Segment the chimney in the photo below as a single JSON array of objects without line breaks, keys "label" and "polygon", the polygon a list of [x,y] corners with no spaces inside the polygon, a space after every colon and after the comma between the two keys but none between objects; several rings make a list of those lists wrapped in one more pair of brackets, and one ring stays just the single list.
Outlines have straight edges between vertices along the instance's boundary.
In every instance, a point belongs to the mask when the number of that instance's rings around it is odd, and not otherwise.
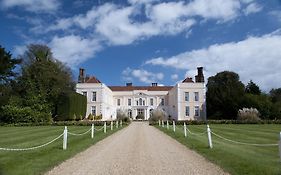
[{"label": "chimney", "polygon": [[154,87],[158,86],[157,83],[152,83],[153,88]]},{"label": "chimney", "polygon": [[79,70],[78,83],[84,83],[85,81],[85,69],[81,68]]},{"label": "chimney", "polygon": [[203,83],[204,82],[203,67],[197,67],[197,71],[198,71],[197,75],[195,77],[195,81],[199,83]]},{"label": "chimney", "polygon": [[130,86],[131,88],[132,84],[131,82],[127,83],[126,82],[126,86]]}]

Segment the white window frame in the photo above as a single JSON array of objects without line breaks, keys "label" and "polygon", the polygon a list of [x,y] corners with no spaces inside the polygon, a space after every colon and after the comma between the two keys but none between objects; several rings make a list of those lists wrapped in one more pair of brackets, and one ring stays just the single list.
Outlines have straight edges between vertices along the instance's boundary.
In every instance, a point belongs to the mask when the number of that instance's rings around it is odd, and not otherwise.
[{"label": "white window frame", "polygon": [[165,106],[165,99],[163,98],[162,97],[160,102],[161,106]]},{"label": "white window frame", "polygon": [[[96,106],[91,106],[91,114],[94,116],[96,116]],[[93,112],[94,110],[94,114]]]},{"label": "white window frame", "polygon": [[117,106],[121,106],[121,99],[119,97],[117,100]]},{"label": "white window frame", "polygon": [[185,92],[184,95],[185,101],[188,102],[189,100],[189,92]]},{"label": "white window frame", "polygon": [[153,98],[150,98],[150,106],[153,106],[154,105],[154,101]]},{"label": "white window frame", "polygon": [[[200,116],[200,107],[199,106],[194,106],[194,115],[195,117],[199,117]],[[198,111],[197,111],[198,108]],[[196,111],[197,111],[197,112]],[[197,113],[198,112],[198,113]]]},{"label": "white window frame", "polygon": [[132,104],[132,99],[130,97],[128,100],[128,106],[131,106]]},{"label": "white window frame", "polygon": [[199,92],[194,92],[194,101],[197,101],[195,102],[199,101]]},{"label": "white window frame", "polygon": [[82,95],[86,96],[87,98],[87,91],[82,91]]},{"label": "white window frame", "polygon": [[[190,106],[185,106],[185,116],[188,117],[190,116]],[[189,109],[187,110],[187,109]],[[188,112],[187,111],[188,111]]]},{"label": "white window frame", "polygon": [[[92,93],[92,101],[95,102],[97,101],[97,93],[98,92],[94,91]],[[95,94],[95,95],[94,96],[94,94]]]}]

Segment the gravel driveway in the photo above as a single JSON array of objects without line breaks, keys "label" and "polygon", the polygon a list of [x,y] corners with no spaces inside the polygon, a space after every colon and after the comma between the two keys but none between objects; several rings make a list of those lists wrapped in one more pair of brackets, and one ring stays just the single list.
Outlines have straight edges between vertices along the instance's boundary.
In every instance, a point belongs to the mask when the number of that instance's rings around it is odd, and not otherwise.
[{"label": "gravel driveway", "polygon": [[138,175],[147,175],[151,174],[155,175],[172,174],[170,175],[191,174],[207,174],[212,175],[227,174],[219,167],[209,162],[204,158],[195,152],[188,149],[176,141],[155,128],[143,122],[134,122],[126,128],[110,136],[99,142],[85,151],[64,162],[47,173],[50,175],[71,175],[69,174],[77,175],[92,174],[90,175],[105,174],[112,174],[125,175],[129,174]]}]

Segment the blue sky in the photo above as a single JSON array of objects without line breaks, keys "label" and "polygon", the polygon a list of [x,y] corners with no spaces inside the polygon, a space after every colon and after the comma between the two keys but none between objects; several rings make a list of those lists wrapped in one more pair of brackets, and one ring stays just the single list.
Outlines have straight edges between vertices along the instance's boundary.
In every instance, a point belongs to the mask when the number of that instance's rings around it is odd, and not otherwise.
[{"label": "blue sky", "polygon": [[64,1],[54,0],[0,0],[0,44],[17,56],[23,53],[26,45],[33,43],[46,44],[52,49],[54,57],[68,64],[72,68],[73,76],[77,77],[79,67],[85,68],[87,74],[94,75],[107,85],[123,85],[127,82],[132,82],[136,85],[148,85],[153,82],[165,85],[173,85],[188,76],[194,77],[197,66],[204,66],[206,77],[214,75],[218,72],[228,70],[239,73],[241,80],[245,83],[252,79],[265,91],[275,88],[281,87],[281,0],[262,1],[258,0],[190,0],[186,1],[180,0],[176,1],[164,0],[83,0]]}]

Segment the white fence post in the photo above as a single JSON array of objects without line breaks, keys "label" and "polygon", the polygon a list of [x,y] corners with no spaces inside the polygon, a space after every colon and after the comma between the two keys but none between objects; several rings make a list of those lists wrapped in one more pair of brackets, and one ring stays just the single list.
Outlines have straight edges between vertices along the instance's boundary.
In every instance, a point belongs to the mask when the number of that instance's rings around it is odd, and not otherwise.
[{"label": "white fence post", "polygon": [[67,132],[67,126],[65,126],[63,140],[63,150],[66,150],[67,148],[67,134],[68,130]]},{"label": "white fence post", "polygon": [[186,123],[184,121],[184,134],[186,138],[187,136]]},{"label": "white fence post", "polygon": [[158,122],[160,128],[161,122],[160,124],[160,120]]},{"label": "white fence post", "polygon": [[164,121],[162,119],[162,127],[164,127]]},{"label": "white fence post", "polygon": [[169,124],[168,120],[166,121],[167,129],[169,129]]},{"label": "white fence post", "polygon": [[106,120],[104,123],[104,133],[106,133],[106,126],[107,128],[106,124]]},{"label": "white fence post", "polygon": [[173,121],[173,130],[175,133],[175,121]]},{"label": "white fence post", "polygon": [[211,130],[209,126],[210,125],[207,125],[207,129],[208,137],[209,148],[213,148],[211,134]]},{"label": "white fence post", "polygon": [[94,136],[94,124],[92,124],[91,133],[91,138],[95,137]]},{"label": "white fence post", "polygon": [[122,127],[122,119],[120,122],[120,127]]},{"label": "white fence post", "polygon": [[113,121],[111,121],[111,130],[113,130]]},{"label": "white fence post", "polygon": [[279,151],[280,161],[281,163],[281,133],[280,131],[280,135],[279,146]]},{"label": "white fence post", "polygon": [[118,128],[118,119],[116,122],[116,128]]}]

